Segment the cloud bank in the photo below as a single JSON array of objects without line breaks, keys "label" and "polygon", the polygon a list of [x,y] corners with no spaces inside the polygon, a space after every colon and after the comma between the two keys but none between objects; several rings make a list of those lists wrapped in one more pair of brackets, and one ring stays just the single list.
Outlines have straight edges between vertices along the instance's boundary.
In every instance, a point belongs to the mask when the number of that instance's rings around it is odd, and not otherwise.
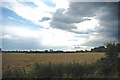
[{"label": "cloud bank", "polygon": [[16,0],[12,0],[11,2],[2,2],[2,4],[0,7],[2,16],[1,17],[2,26],[0,26],[0,28],[3,28],[1,32],[2,32],[2,35],[0,35],[0,40],[3,40],[3,44],[2,48],[6,50],[17,50],[15,49],[25,50],[34,49],[32,50],[39,49],[37,50],[51,49],[51,48],[55,50],[74,50],[89,49],[93,47],[103,45],[105,41],[114,40],[118,40],[118,11],[118,7],[119,3],[115,2],[70,2],[69,0],[65,0],[65,3],[60,0],[51,0],[47,1],[35,0],[31,0],[31,2],[20,2]]}]

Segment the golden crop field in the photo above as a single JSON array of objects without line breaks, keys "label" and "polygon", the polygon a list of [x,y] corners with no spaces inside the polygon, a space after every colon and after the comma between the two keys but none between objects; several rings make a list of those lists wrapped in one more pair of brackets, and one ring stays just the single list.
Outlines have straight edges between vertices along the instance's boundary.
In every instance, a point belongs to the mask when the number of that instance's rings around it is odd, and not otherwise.
[{"label": "golden crop field", "polygon": [[21,53],[10,53],[6,54],[8,53],[4,54],[3,52],[2,57],[3,66],[2,64],[3,68],[3,70],[9,68],[31,68],[34,63],[46,63],[50,62],[57,63],[66,63],[71,62],[86,63],[92,63],[101,58],[102,57],[104,57],[104,53],[60,53],[56,54],[48,53],[49,54],[41,53],[40,54],[38,53],[39,54],[33,53],[35,54],[29,53],[31,54]]}]

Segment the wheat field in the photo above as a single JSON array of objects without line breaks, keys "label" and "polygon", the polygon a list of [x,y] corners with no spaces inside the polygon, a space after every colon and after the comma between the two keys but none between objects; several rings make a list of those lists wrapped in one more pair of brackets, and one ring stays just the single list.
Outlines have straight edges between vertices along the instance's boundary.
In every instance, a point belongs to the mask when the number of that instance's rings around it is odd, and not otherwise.
[{"label": "wheat field", "polygon": [[92,63],[101,58],[102,57],[104,57],[104,53],[57,53],[59,54],[51,53],[42,53],[38,54],[40,53],[36,54],[38,53],[31,54],[33,53],[28,54],[24,53],[9,53],[7,54],[3,53],[2,56],[2,62],[3,70],[7,69],[16,68],[31,68],[34,63],[46,63],[50,62],[55,63],[67,63],[71,62],[86,63]]}]

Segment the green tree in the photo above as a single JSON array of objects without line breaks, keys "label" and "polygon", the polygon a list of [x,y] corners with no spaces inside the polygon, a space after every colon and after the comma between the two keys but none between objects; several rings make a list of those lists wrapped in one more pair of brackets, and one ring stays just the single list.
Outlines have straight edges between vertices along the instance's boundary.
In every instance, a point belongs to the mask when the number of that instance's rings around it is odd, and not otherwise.
[{"label": "green tree", "polygon": [[119,54],[117,44],[116,42],[108,42],[104,45],[106,45],[106,51],[105,56],[106,56],[105,60],[103,60],[102,74],[103,75],[106,77],[114,77],[118,76],[118,64]]},{"label": "green tree", "polygon": [[0,47],[0,52],[2,52],[2,49]]},{"label": "green tree", "polygon": [[110,59],[114,58],[118,58],[119,56],[118,48],[117,43],[118,42],[108,42],[105,44],[107,48],[106,50],[106,54],[105,54],[107,58],[112,58]]}]

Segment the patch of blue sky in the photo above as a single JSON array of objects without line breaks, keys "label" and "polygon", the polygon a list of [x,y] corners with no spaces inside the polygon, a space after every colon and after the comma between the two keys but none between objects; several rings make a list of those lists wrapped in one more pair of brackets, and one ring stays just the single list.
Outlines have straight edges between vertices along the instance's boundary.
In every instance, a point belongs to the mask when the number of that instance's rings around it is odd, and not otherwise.
[{"label": "patch of blue sky", "polygon": [[2,9],[0,9],[0,27],[2,23]]},{"label": "patch of blue sky", "polygon": [[[15,39],[17,40],[9,39],[2,39],[2,45],[3,43],[2,48],[4,50],[27,50],[34,49],[32,50],[39,49],[39,46],[37,42],[35,41],[37,40],[28,39],[30,40],[26,39]],[[30,46],[31,45],[33,46]]]},{"label": "patch of blue sky", "polygon": [[39,7],[37,5],[32,2],[23,2],[22,4],[26,6],[29,6],[33,8]]},{"label": "patch of blue sky", "polygon": [[[14,12],[6,8],[2,8],[2,25],[17,25],[22,27],[23,26],[29,27],[30,28],[35,29],[44,28],[42,26],[35,24],[31,21],[29,20],[27,20],[18,15]],[[1,8],[0,7],[0,9],[1,9]]]},{"label": "patch of blue sky", "polygon": [[51,7],[55,7],[57,5],[50,0],[44,0],[44,2],[47,6]]}]

